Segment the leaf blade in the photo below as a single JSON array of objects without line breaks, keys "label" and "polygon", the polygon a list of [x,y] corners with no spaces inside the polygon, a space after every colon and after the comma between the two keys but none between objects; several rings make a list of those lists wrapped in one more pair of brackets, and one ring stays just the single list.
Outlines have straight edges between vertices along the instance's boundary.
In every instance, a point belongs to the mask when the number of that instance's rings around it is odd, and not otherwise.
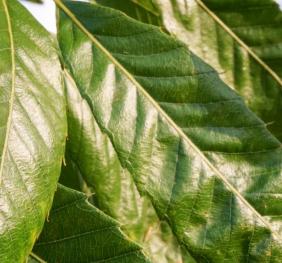
[{"label": "leaf blade", "polygon": [[[43,258],[49,262],[85,262],[85,260],[99,262],[118,262],[122,261],[127,262],[149,262],[144,255],[140,246],[134,243],[125,236],[120,229],[118,222],[107,216],[88,202],[86,196],[78,191],[72,190],[61,185],[58,185],[58,190],[55,196],[53,207],[50,213],[49,221],[45,223],[45,227],[39,239],[34,247],[34,251]],[[70,246],[77,247],[85,247],[79,254],[75,249],[69,249]],[[63,227],[64,231],[60,231]]]},{"label": "leaf blade", "polygon": [[[279,30],[279,9],[276,3],[269,1],[257,3],[262,6],[266,3],[272,3],[273,9],[272,11],[273,15],[269,18],[269,14],[265,16],[258,14],[250,14],[251,17],[260,17],[260,20],[264,20],[261,27],[251,25],[248,21],[248,7],[252,6],[254,3],[246,1],[244,3],[237,1],[227,4],[223,1],[203,1],[189,0],[184,3],[182,1],[168,0],[162,1],[154,0],[155,7],[155,11],[162,20],[159,24],[171,34],[182,41],[196,54],[208,63],[212,64],[219,73],[222,79],[231,87],[237,90],[251,109],[268,124],[268,128],[281,142],[282,130],[280,119],[280,113],[282,106],[281,78],[279,76],[279,41],[281,34]],[[153,2],[149,0],[144,2],[128,0],[121,5],[116,5],[115,1],[107,0],[99,0],[98,3],[123,11],[128,15],[145,23],[153,24],[145,18],[145,14],[138,18],[132,9],[126,9],[127,5],[140,6]],[[276,47],[273,55],[267,51],[272,44]],[[233,28],[229,26],[229,23],[238,23],[233,21],[238,21],[242,24]],[[269,67],[267,62],[271,63],[273,57],[276,70]],[[270,30],[262,30],[264,24],[270,24]],[[236,9],[241,5],[246,6],[237,12]],[[275,22],[276,26],[271,26],[272,22],[268,23],[267,19]],[[255,44],[254,51],[250,46]],[[254,6],[254,11],[260,7]],[[268,61],[262,61],[269,56]],[[255,33],[251,30],[256,30],[259,32]],[[143,13],[148,13],[144,8]],[[259,49],[259,53],[254,52]]]},{"label": "leaf blade", "polygon": [[[248,106],[266,122],[270,131],[281,141],[282,128],[279,119],[279,114],[282,106],[281,75],[279,78],[279,61],[275,69],[267,64],[270,60],[264,60],[263,51],[259,54],[252,47],[251,41],[258,41],[255,45],[259,45],[262,50],[276,39],[277,43],[281,40],[281,33],[279,33],[279,15],[281,18],[281,12],[276,4],[272,1],[265,1],[273,4],[273,11],[271,17],[258,14],[254,17],[264,20],[262,27],[256,26],[253,27],[248,21],[248,16],[252,17],[252,14],[248,14],[247,7],[255,4],[247,1],[243,3],[239,1],[234,1],[232,5],[226,5],[224,1],[198,1],[190,0],[186,2],[186,8],[183,7],[180,1],[168,1],[154,1],[158,7],[163,16],[163,22],[167,30],[188,45],[190,49],[202,58],[213,65],[228,84],[239,92],[246,102]],[[231,18],[234,13],[230,10],[230,19],[228,19],[228,12],[217,13],[216,8],[222,6],[231,9],[242,5],[246,7],[237,13],[237,17]],[[265,20],[276,21],[277,26],[270,27],[268,31],[260,29],[268,22]],[[243,32],[240,35],[240,28],[233,28],[229,25],[233,21],[240,21]],[[268,34],[272,31],[272,38],[269,39]],[[279,58],[279,51],[277,51],[276,57]],[[258,6],[263,5],[264,2],[260,2]],[[221,15],[225,16],[226,19],[222,19]],[[211,27],[205,27],[208,23]],[[255,30],[259,32],[252,32]]]},{"label": "leaf blade", "polygon": [[[66,123],[64,103],[64,95],[61,76],[61,70],[56,48],[53,41],[49,35],[17,1],[9,1],[2,0],[0,4],[1,48],[1,57],[0,74],[1,78],[0,107],[1,111],[0,126],[1,171],[0,196],[1,210],[0,223],[0,253],[2,262],[23,262],[28,255],[36,239],[40,232],[51,204],[60,171],[60,166],[63,155],[66,130]],[[20,17],[26,20],[23,27]],[[58,115],[46,117],[55,113]],[[50,72],[43,72],[47,68]],[[45,95],[47,89],[49,95]],[[50,104],[49,98],[53,98]]]},{"label": "leaf blade", "polygon": [[[226,169],[220,170],[220,163],[204,156],[201,152],[203,145],[198,148],[187,137],[192,135],[184,132],[169,118],[168,113],[179,124],[183,119],[184,110],[178,111],[180,119],[167,109],[160,109],[161,100],[158,95],[168,98],[169,88],[176,86],[182,93],[189,90],[183,88],[188,82],[186,77],[195,76],[199,81],[195,87],[197,92],[187,93],[187,97],[179,96],[172,106],[189,106],[188,98],[207,99],[205,107],[210,104],[226,102],[225,111],[236,108],[242,117],[237,119],[237,124],[248,121],[253,125],[263,126],[256,130],[265,134],[267,139],[263,141],[273,153],[281,151],[280,143],[271,136],[261,122],[247,110],[241,100],[221,83],[211,69],[192,54],[180,43],[164,35],[154,28],[132,21],[114,10],[72,2],[64,2],[73,11],[66,11],[67,7],[62,9],[67,13],[72,12],[83,21],[83,25],[71,14],[72,22],[62,13],[59,38],[65,61],[72,73],[82,94],[88,102],[97,121],[114,145],[122,163],[132,174],[140,192],[150,197],[161,219],[168,220],[180,243],[185,245],[187,250],[197,259],[207,258],[216,262],[226,258],[246,260],[249,254],[239,249],[236,255],[225,246],[232,246],[231,238],[225,231],[230,228],[231,236],[241,235],[233,240],[239,248],[243,232],[247,235],[256,235],[255,242],[251,245],[254,253],[258,236],[274,244],[272,257],[267,251],[271,248],[252,254],[258,261],[270,257],[277,261],[280,249],[279,239],[270,241],[261,222],[270,229],[269,225],[228,181],[236,185],[236,181],[232,181],[230,170]],[[236,207],[236,225],[233,225],[232,214],[225,215],[225,230],[217,229],[218,235],[212,236],[212,223],[205,223],[207,214],[209,219],[221,218],[220,211],[231,211]],[[158,90],[160,94],[155,94],[156,82],[141,80],[143,78],[163,79],[159,86],[165,90],[164,79],[183,79],[183,85],[168,82],[167,94]],[[246,150],[235,145],[224,150],[228,153],[237,155],[250,162],[249,158],[244,157]],[[219,255],[213,255],[206,246],[207,239],[210,246],[219,251]],[[148,144],[163,150],[154,150],[151,156],[146,148]],[[89,63],[79,63],[79,58],[85,58],[84,52],[88,52]],[[281,172],[279,155],[276,155],[277,175]],[[147,42],[143,42],[142,49],[136,48],[146,33]],[[92,55],[95,60],[96,81],[93,77]],[[218,84],[217,94],[214,90],[204,97],[206,90],[217,88],[214,83]],[[241,224],[248,225],[245,232],[240,228]],[[186,221],[181,219],[188,217],[189,223],[193,226],[188,226]],[[218,208],[214,211],[209,207],[216,204]],[[83,71],[91,74],[82,74],[81,65],[85,67]],[[91,36],[90,31],[98,40],[93,41]],[[71,42],[75,50],[67,48]],[[200,215],[192,214],[195,208]],[[72,27],[73,20],[79,28]],[[144,63],[145,56],[151,63]],[[69,36],[71,26],[74,34]],[[250,219],[247,211],[255,217]],[[195,189],[188,189],[191,183]],[[202,211],[200,204],[206,204]],[[193,137],[193,141],[197,143],[197,137]],[[265,158],[257,152],[260,159]],[[61,40],[70,39],[70,43]],[[255,137],[248,138],[254,142]],[[61,1],[57,1],[59,5],[63,5]],[[262,147],[254,143],[254,147]],[[214,149],[210,151],[217,155]],[[154,67],[161,69],[157,72]],[[140,83],[146,88],[145,92]],[[176,99],[175,95],[170,99]]]},{"label": "leaf blade", "polygon": [[[100,129],[95,119],[87,102],[82,98],[76,85],[70,75],[66,71],[66,84],[68,108],[68,137],[66,155],[66,167],[61,176],[60,180],[63,185],[73,187],[88,194],[94,192],[92,201],[98,208],[121,223],[123,231],[133,240],[141,244],[153,262],[165,262],[169,263],[182,261],[181,250],[169,229],[164,223],[159,221],[149,200],[145,196],[141,197],[137,190],[132,177],[128,170],[123,168],[112,144],[109,138]],[[83,183],[76,181],[80,181],[84,179]]]}]

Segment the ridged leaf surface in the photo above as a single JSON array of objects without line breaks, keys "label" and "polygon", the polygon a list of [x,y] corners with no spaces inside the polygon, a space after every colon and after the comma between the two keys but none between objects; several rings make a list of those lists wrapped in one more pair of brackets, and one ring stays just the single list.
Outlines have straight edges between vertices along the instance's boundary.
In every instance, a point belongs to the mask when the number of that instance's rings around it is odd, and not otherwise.
[{"label": "ridged leaf surface", "polygon": [[87,196],[79,192],[63,186],[59,185],[55,196],[52,208],[43,230],[33,249],[34,253],[48,262],[72,263],[87,262],[100,262],[117,263],[121,262],[128,263],[149,263],[142,251],[141,247],[131,241],[121,232],[119,224],[114,220],[90,204],[87,200]]},{"label": "ridged leaf surface", "polygon": [[122,229],[134,240],[140,243],[149,255],[153,262],[172,263],[181,261],[181,257],[180,249],[171,232],[164,222],[160,222],[149,200],[145,197],[141,197],[137,190],[132,177],[128,170],[122,167],[121,163],[108,135],[102,132],[86,100],[82,98],[79,90],[69,74],[66,73],[66,85],[68,108],[68,136],[66,156],[66,162],[67,166],[63,168],[63,172],[59,180],[65,185],[84,192],[90,196],[91,200],[100,209],[117,220],[122,224]]},{"label": "ridged leaf surface", "polygon": [[[282,26],[281,12],[277,4],[272,0],[245,1],[237,0],[232,1],[220,0],[207,0],[203,1],[197,0],[123,0],[117,5],[115,0],[95,0],[100,4],[121,10],[128,15],[145,23],[154,24],[149,21],[157,21],[159,25],[171,34],[185,43],[194,53],[213,66],[218,72],[221,78],[239,93],[244,99],[248,106],[268,124],[268,128],[281,142],[282,136],[281,116],[282,104],[282,82],[281,78],[282,34],[281,30]],[[153,17],[148,21],[147,16]],[[151,9],[145,7],[149,5]]]},{"label": "ridged leaf surface", "polygon": [[59,25],[59,40],[65,62],[101,130],[108,136],[123,167],[132,175],[140,193],[149,197],[158,214],[159,218],[168,222],[181,245],[185,247],[196,261],[222,262],[227,259],[231,262],[242,262],[250,260],[279,262],[282,254],[280,230],[281,156],[281,145],[267,130],[265,124],[247,109],[243,101],[219,79],[215,71],[188,50],[186,46],[163,33],[155,27],[143,24],[133,20],[115,10],[85,3],[58,0],[57,3],[61,9]]},{"label": "ridged leaf surface", "polygon": [[57,50],[54,42],[49,35],[16,0],[0,0],[0,7],[0,151],[0,261],[4,263],[19,262],[24,262],[41,230],[51,204],[53,195],[56,187],[64,151],[64,144],[66,133],[66,122],[65,105],[60,64],[57,55]]},{"label": "ridged leaf surface", "polygon": [[265,62],[281,79],[282,75],[282,13],[276,1],[274,0],[255,0],[257,1],[249,0],[235,0],[231,1],[221,0],[202,0],[203,3],[231,29],[247,46],[251,48],[253,52]]}]

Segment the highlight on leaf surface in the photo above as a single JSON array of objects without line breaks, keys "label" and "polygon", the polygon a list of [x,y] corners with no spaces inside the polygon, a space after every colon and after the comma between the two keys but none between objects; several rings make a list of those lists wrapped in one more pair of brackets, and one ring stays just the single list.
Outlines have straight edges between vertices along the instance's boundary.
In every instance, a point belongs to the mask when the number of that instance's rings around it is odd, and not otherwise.
[{"label": "highlight on leaf surface", "polygon": [[57,181],[60,173],[61,163],[64,153],[64,148],[66,133],[66,116],[64,92],[62,83],[61,68],[58,57],[58,51],[53,39],[16,0],[0,0],[0,7],[0,138],[0,261],[4,263],[23,262],[29,254],[43,226],[44,221],[51,206],[53,195],[57,186]]},{"label": "highlight on leaf surface", "polygon": [[185,0],[127,0],[55,1],[57,5],[58,44],[16,0],[0,0],[0,262],[30,263],[133,262],[189,263],[198,262],[280,262],[282,257],[282,198],[282,179],[281,114],[281,12],[272,0]]},{"label": "highlight on leaf surface", "polygon": [[[281,144],[267,130],[265,124],[249,111],[241,99],[219,79],[215,71],[187,49],[185,45],[166,35],[155,27],[132,20],[118,11],[93,4],[68,1],[56,1],[60,9],[58,38],[65,64],[99,127],[110,141],[122,165],[132,176],[139,192],[150,199],[160,219],[168,222],[179,242],[191,255],[195,260],[209,260],[213,262],[220,262],[226,259],[244,261],[250,258],[258,261],[271,260],[278,262],[281,256],[279,206],[278,198],[282,187],[277,183],[281,178]],[[246,242],[250,248],[245,252]],[[259,247],[261,243],[265,244],[264,248]],[[273,197],[277,201],[274,206]]]},{"label": "highlight on leaf surface", "polygon": [[280,113],[282,109],[282,86],[281,73],[282,61],[281,57],[282,51],[281,41],[282,37],[282,13],[277,3],[273,0],[253,1],[249,0],[245,1],[237,0],[232,1],[218,0],[182,0],[125,0],[118,6],[114,0],[95,0],[100,4],[121,10],[128,15],[145,23],[153,24],[146,18],[153,15],[145,6],[149,5],[154,6],[154,16],[160,26],[172,35],[186,44],[190,50],[214,67],[225,82],[242,96],[249,107],[253,111],[268,124],[268,128],[281,142],[282,136],[282,129]]}]

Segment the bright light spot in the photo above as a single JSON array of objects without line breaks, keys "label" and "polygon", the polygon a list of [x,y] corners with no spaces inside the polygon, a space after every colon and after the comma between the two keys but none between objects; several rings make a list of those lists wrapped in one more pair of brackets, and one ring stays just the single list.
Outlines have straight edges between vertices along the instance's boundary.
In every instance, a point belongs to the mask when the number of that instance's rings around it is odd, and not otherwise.
[{"label": "bright light spot", "polygon": [[282,0],[276,0],[276,2],[280,5],[280,9],[282,9]]},{"label": "bright light spot", "polygon": [[53,1],[54,0],[44,0],[42,4],[31,3],[31,2],[21,0],[20,2],[30,11],[33,15],[49,32],[56,33],[56,26],[55,9],[55,5]]}]

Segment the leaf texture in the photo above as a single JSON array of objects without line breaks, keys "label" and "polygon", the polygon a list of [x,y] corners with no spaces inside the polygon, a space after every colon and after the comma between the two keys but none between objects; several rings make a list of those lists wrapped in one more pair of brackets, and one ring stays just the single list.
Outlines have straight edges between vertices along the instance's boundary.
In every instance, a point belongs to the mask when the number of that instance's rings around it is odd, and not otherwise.
[{"label": "leaf texture", "polygon": [[129,263],[133,262],[139,263],[150,262],[146,258],[139,246],[131,241],[121,232],[119,224],[114,220],[100,211],[89,203],[86,196],[78,191],[72,190],[59,184],[54,200],[53,206],[47,221],[41,234],[33,249],[35,253],[48,262],[74,263],[85,262],[103,262],[116,263],[120,262]]},{"label": "leaf texture", "polygon": [[66,155],[66,160],[67,166],[63,168],[63,172],[59,180],[65,185],[86,193],[97,207],[115,219],[122,224],[122,229],[135,241],[141,244],[149,255],[153,262],[172,263],[177,262],[181,262],[182,258],[180,249],[171,232],[167,226],[159,221],[149,200],[145,197],[141,197],[128,170],[122,167],[118,156],[108,136],[101,131],[86,100],[82,98],[80,93],[76,85],[69,74],[66,72],[66,85],[68,108],[68,137]]},{"label": "leaf texture", "polygon": [[4,263],[17,262],[24,262],[43,226],[44,221],[51,205],[52,199],[60,172],[60,167],[64,152],[64,144],[66,133],[65,101],[61,75],[61,69],[55,44],[49,35],[17,1],[11,0],[0,0],[0,29],[1,33],[0,48],[0,176],[0,261]]},{"label": "leaf texture", "polygon": [[[244,1],[236,0],[232,2],[225,1],[171,0],[125,0],[116,4],[116,0],[96,0],[97,3],[123,11],[128,15],[143,22],[160,26],[167,32],[184,42],[191,50],[205,61],[209,63],[218,71],[221,78],[231,87],[237,90],[244,99],[248,106],[268,124],[268,128],[281,142],[282,136],[282,128],[280,118],[280,113],[282,109],[282,83],[280,73],[282,52],[280,43],[282,38],[281,29],[281,12],[274,0],[258,1]],[[146,17],[153,14],[158,24],[152,23]],[[264,21],[259,25],[254,25],[255,21],[258,16]],[[259,11],[266,7],[266,16],[260,16]],[[146,5],[152,6],[153,13],[147,10]],[[143,5],[142,16],[136,16],[139,11]],[[233,27],[232,23],[240,23]],[[269,13],[273,14],[270,19]],[[258,57],[259,61],[253,57]]]},{"label": "leaf texture", "polygon": [[243,1],[237,0],[230,2],[230,1],[172,0],[154,0],[162,15],[164,26],[169,32],[188,45],[189,49],[206,61],[214,66],[216,70],[220,73],[221,78],[232,87],[237,90],[251,109],[268,124],[268,128],[278,139],[282,140],[282,126],[280,113],[282,109],[282,95],[281,64],[282,49],[281,42],[282,38],[281,25],[282,27],[281,12],[278,6],[273,0],[253,1]]},{"label": "leaf texture", "polygon": [[158,11],[152,3],[151,1],[145,0],[125,0],[121,1],[109,0],[98,0],[94,1],[94,0],[91,2],[95,2],[102,5],[109,6],[111,7],[119,10],[142,22],[158,26],[162,26],[162,22],[161,17]]},{"label": "leaf texture", "polygon": [[215,71],[190,52],[185,45],[166,35],[155,27],[143,24],[133,20],[115,10],[85,3],[56,0],[61,10],[59,24],[59,42],[66,65],[74,78],[82,96],[88,104],[100,128],[109,138],[123,167],[132,175],[140,193],[149,197],[158,214],[159,218],[168,222],[179,242],[198,262],[246,262],[250,260],[279,262],[281,255],[280,213],[281,173],[281,145],[267,130],[264,123],[248,110],[241,99],[219,79]]},{"label": "leaf texture", "polygon": [[245,1],[237,0],[229,2],[222,0],[201,0],[205,5],[210,10],[217,16],[260,58],[279,76],[281,82],[282,72],[282,13],[277,3],[273,0],[252,1],[250,0]]},{"label": "leaf texture", "polygon": [[[218,63],[222,68],[221,72],[225,72],[224,75],[228,75],[228,83],[238,91],[244,98],[249,107],[259,115],[265,122],[269,124],[268,128],[281,142],[282,138],[282,126],[281,122],[282,98],[282,81],[281,77],[282,69],[282,13],[277,3],[272,0],[254,1],[249,0],[245,1],[236,0],[231,2],[221,1],[197,0],[199,18],[202,22],[199,28],[203,31],[202,35],[208,35],[207,39],[201,41],[205,43],[202,50],[212,47],[215,52],[217,57],[211,58],[214,61],[218,57]],[[204,25],[208,23],[213,25],[211,32],[205,32]]]}]

